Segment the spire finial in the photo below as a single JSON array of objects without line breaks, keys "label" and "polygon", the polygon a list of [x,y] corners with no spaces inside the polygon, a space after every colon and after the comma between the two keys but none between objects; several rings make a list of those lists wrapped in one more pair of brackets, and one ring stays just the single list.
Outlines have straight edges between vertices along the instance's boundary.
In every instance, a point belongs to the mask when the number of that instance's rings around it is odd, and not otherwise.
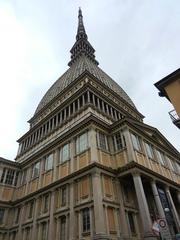
[{"label": "spire finial", "polygon": [[83,38],[87,39],[87,34],[86,34],[83,22],[83,17],[81,8],[79,6],[78,21],[78,28],[76,38],[76,40],[80,40],[78,39]]},{"label": "spire finial", "polygon": [[95,51],[94,49],[88,41],[88,39],[84,26],[83,21],[83,17],[81,8],[79,6],[78,17],[78,28],[76,37],[76,41],[71,50],[70,49],[71,56],[71,60],[68,64],[70,67],[80,56],[84,55],[90,59],[97,65],[98,65],[98,62],[96,61],[94,53]]}]

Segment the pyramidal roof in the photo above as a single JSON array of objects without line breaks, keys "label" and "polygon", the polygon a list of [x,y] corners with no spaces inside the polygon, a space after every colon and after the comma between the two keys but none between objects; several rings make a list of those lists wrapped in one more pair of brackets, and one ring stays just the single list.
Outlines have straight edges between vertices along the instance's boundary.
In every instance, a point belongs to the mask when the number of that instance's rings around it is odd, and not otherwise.
[{"label": "pyramidal roof", "polygon": [[69,85],[76,79],[84,72],[87,71],[104,84],[108,87],[115,92],[134,108],[136,107],[130,98],[122,88],[110,77],[101,69],[98,66],[98,62],[95,58],[95,51],[91,44],[89,43],[87,34],[86,33],[83,21],[83,17],[81,9],[79,9],[78,20],[78,27],[75,44],[73,46],[70,51],[71,55],[71,59],[69,63],[68,62],[69,69],[52,85],[43,97],[38,106],[35,112],[35,116],[38,113],[49,103],[58,95]]}]

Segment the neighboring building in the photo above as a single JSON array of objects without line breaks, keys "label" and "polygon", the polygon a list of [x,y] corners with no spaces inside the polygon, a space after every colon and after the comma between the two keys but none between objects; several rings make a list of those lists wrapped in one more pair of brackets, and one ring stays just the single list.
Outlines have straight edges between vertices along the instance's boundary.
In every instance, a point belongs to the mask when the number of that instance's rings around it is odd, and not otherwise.
[{"label": "neighboring building", "polygon": [[172,73],[156,83],[155,84],[156,88],[160,91],[158,96],[165,97],[171,102],[174,107],[174,109],[169,112],[171,118],[174,124],[179,128],[180,128],[180,69],[178,69]]},{"label": "neighboring building", "polygon": [[0,239],[7,240],[39,240],[52,239],[56,240],[97,239],[158,239],[152,229],[153,221],[162,218],[167,220],[168,226],[166,230],[166,239],[171,239],[180,229],[179,221],[180,183],[180,154],[157,129],[143,123],[143,116],[136,108],[132,101],[119,85],[115,82],[100,68],[94,54],[95,51],[89,42],[84,28],[81,10],[79,10],[79,21],[76,41],[71,50],[71,59],[68,70],[56,81],[43,97],[30,121],[30,130],[19,139],[19,149],[15,162],[0,158]]}]

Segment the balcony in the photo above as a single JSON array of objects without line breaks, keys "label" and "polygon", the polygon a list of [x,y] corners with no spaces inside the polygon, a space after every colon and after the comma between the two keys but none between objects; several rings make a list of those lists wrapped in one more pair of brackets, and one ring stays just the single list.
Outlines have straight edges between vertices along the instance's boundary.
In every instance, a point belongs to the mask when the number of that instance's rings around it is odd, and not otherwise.
[{"label": "balcony", "polygon": [[177,113],[175,109],[173,111],[172,109],[169,113],[170,116],[173,123],[180,129],[180,118]]}]

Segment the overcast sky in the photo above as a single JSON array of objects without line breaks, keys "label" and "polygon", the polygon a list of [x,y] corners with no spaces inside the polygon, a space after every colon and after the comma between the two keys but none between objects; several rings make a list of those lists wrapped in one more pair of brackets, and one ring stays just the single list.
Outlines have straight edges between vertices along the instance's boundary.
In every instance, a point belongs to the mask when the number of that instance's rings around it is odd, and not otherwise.
[{"label": "overcast sky", "polygon": [[173,71],[180,67],[180,0],[174,0],[88,0],[21,0],[0,0],[0,78],[1,82],[0,89],[0,107],[1,111],[0,126],[0,156],[14,160],[19,145],[15,141],[29,129],[27,121],[32,117],[39,102],[45,93],[58,77],[62,75],[67,68],[67,64],[70,58],[69,49],[74,45],[77,28],[77,19],[78,7],[81,6],[83,12],[85,28],[90,42],[96,50],[96,58],[99,62],[101,68],[117,82],[129,95],[138,109],[145,117],[144,122],[159,129],[164,136],[180,151],[180,131],[172,124],[168,112],[174,108],[165,98],[159,98],[157,90],[153,84]]}]

